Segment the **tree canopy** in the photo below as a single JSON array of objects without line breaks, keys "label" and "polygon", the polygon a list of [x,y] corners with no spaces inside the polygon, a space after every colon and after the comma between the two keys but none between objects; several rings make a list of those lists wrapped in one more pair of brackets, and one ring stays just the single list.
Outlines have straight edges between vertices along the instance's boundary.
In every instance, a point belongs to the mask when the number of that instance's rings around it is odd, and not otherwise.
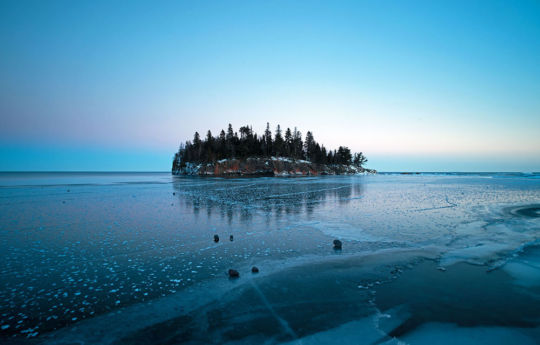
[{"label": "tree canopy", "polygon": [[334,164],[355,165],[360,167],[368,161],[362,152],[352,154],[348,147],[341,146],[336,150],[328,150],[322,145],[316,142],[312,132],[308,131],[304,141],[300,131],[295,127],[293,131],[288,127],[284,134],[279,124],[273,136],[268,122],[263,135],[259,137],[248,125],[240,127],[239,133],[234,131],[232,125],[228,125],[227,133],[223,129],[218,136],[214,137],[209,129],[205,138],[201,139],[200,134],[196,132],[192,140],[180,145],[179,149],[175,156],[174,164],[180,164],[180,168],[188,162],[195,163],[208,163],[223,159],[243,159],[249,157],[285,157],[297,160],[306,160],[320,164]]}]

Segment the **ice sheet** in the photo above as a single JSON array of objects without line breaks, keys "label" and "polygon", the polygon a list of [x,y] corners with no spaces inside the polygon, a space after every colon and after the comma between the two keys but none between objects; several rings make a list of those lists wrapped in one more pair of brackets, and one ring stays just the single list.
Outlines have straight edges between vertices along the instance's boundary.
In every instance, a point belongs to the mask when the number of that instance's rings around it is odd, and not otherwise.
[{"label": "ice sheet", "polygon": [[475,345],[482,345],[486,344],[493,345],[516,344],[525,345],[531,345],[538,344],[539,329],[526,329],[499,327],[459,327],[453,324],[435,323],[427,323],[412,333],[406,336],[402,339],[404,343],[411,345],[426,345],[437,344],[444,345],[448,344]]},{"label": "ice sheet", "polygon": [[[330,260],[351,255],[365,255],[387,250],[420,250],[428,248],[438,260],[441,272],[463,261],[485,266],[485,270],[504,270],[512,284],[531,296],[538,296],[538,255],[534,247],[540,237],[540,223],[534,212],[520,211],[538,205],[540,198],[540,180],[534,175],[394,175],[273,179],[176,178],[167,174],[61,175],[54,174],[17,176],[3,174],[0,178],[0,259],[4,263],[0,269],[0,337],[41,338],[56,329],[71,329],[104,315],[112,317],[119,311],[135,306],[143,306],[177,295],[182,296],[213,282],[225,279],[228,268],[242,269],[241,280],[253,266],[285,268],[297,259],[316,257]],[[337,238],[343,241],[342,251],[332,250],[332,241]],[[389,280],[396,275],[391,267],[385,274]],[[219,234],[220,242],[213,242],[213,234]],[[408,267],[409,262],[401,262],[398,267]]]}]

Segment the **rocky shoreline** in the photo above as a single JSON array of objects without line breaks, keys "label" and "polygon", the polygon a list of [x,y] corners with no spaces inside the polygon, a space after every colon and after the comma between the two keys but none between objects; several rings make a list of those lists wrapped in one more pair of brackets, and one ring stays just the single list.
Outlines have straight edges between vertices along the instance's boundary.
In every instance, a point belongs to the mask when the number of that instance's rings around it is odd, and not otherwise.
[{"label": "rocky shoreline", "polygon": [[289,158],[279,157],[262,158],[256,157],[252,157],[245,159],[225,159],[210,163],[206,163],[174,162],[172,171],[172,175],[210,176],[279,176],[283,177],[304,176],[341,175],[375,174],[377,170],[367,169],[351,165],[333,164],[318,164],[303,160],[294,160]]}]

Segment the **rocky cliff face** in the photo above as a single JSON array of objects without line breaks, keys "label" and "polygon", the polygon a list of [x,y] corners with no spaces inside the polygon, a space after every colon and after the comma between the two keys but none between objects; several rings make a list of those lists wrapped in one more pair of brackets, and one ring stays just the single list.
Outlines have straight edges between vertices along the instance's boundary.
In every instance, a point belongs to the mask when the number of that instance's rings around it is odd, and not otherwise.
[{"label": "rocky cliff face", "polygon": [[303,160],[294,160],[280,157],[262,158],[256,158],[254,157],[241,160],[237,159],[232,159],[222,160],[212,163],[204,163],[200,164],[175,162],[172,172],[173,175],[225,176],[307,176],[330,175],[345,175],[377,173],[373,170],[360,168],[352,166],[342,165],[332,165],[316,164]]}]

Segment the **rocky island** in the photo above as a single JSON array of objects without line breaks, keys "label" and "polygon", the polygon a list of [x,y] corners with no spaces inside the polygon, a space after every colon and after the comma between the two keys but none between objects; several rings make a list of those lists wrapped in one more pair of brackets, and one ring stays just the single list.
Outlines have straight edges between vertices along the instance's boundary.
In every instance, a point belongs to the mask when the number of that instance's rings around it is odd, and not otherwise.
[{"label": "rocky island", "polygon": [[201,139],[199,133],[195,133],[193,141],[188,141],[181,145],[173,160],[172,175],[227,176],[302,176],[335,175],[370,174],[377,171],[362,167],[368,161],[362,152],[352,154],[350,149],[341,145],[337,150],[329,150],[315,141],[312,132],[308,131],[304,140],[301,133],[296,128],[292,131],[288,127],[283,134],[279,124],[273,137],[268,123],[264,134],[260,136],[254,133],[251,126],[244,126],[239,129],[240,135],[234,131],[230,123],[226,133],[223,129],[216,138],[208,131],[205,139]]}]

